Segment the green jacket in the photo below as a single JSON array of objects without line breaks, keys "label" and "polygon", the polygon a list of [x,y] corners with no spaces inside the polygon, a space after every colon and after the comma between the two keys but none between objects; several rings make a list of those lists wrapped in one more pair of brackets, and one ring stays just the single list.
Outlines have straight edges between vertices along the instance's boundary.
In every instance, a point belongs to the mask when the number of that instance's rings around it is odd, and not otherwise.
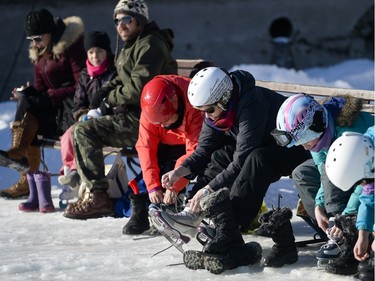
[{"label": "green jacket", "polygon": [[162,74],[177,74],[177,61],[170,55],[173,48],[173,32],[169,29],[160,30],[155,22],[151,22],[145,26],[143,31],[134,42],[126,42],[118,57],[116,62],[117,76],[112,80],[108,82],[105,86],[109,93],[108,98],[108,102],[111,107],[124,106],[132,108],[137,107],[140,114],[140,96],[143,88],[146,83],[151,80],[154,76]]}]

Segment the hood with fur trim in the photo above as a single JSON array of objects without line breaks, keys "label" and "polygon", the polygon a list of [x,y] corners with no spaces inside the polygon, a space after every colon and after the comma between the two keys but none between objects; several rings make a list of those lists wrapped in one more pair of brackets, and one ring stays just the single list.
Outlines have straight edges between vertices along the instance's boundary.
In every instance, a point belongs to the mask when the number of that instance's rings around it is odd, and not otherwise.
[{"label": "hood with fur trim", "polygon": [[[58,58],[74,43],[83,35],[84,31],[84,24],[81,18],[77,16],[72,16],[64,19],[63,21],[66,27],[60,38],[57,43],[52,46],[52,53],[54,58]],[[30,45],[29,52],[29,58],[33,64],[38,60],[39,54],[38,48],[34,46]]]},{"label": "hood with fur trim", "polygon": [[[338,95],[334,97],[339,97],[345,99],[346,102],[339,112],[336,118],[336,126],[343,127],[345,126],[350,127],[352,126],[358,115],[363,108],[363,105],[361,99],[353,97],[349,95]],[[321,104],[323,104],[331,98],[328,98],[323,100]]]}]

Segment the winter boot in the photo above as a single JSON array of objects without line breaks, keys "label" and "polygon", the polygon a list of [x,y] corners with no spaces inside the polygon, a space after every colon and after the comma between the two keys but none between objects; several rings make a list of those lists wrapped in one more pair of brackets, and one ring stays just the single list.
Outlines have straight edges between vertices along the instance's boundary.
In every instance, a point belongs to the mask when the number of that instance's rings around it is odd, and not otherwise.
[{"label": "winter boot", "polygon": [[356,216],[352,215],[335,215],[335,225],[343,231],[343,239],[344,243],[341,247],[341,253],[340,257],[334,260],[326,266],[325,271],[329,273],[337,274],[342,275],[351,275],[355,274],[358,270],[358,266],[359,262],[354,258],[353,249],[357,240],[358,232],[355,225],[356,223]]},{"label": "winter boot", "polygon": [[355,280],[366,281],[373,281],[374,279],[374,252],[373,254],[372,250],[369,258],[365,260],[360,262],[358,266],[358,272],[354,277]]},{"label": "winter boot", "polygon": [[16,183],[12,186],[0,192],[0,196],[3,197],[10,199],[15,199],[24,198],[28,196],[29,196],[29,188],[27,180],[26,172],[22,173],[20,173],[20,177],[17,183]]},{"label": "winter boot", "polygon": [[114,216],[114,206],[113,202],[109,197],[106,191],[99,190],[91,191],[87,188],[85,192],[82,196],[77,202],[68,205],[63,214],[66,218],[77,219],[83,219],[81,220],[89,219],[105,217],[110,216]]},{"label": "winter boot", "polygon": [[298,255],[293,232],[292,226],[290,220],[292,217],[292,212],[289,208],[285,207],[283,208],[268,212],[265,216],[269,216],[269,218],[264,220],[260,228],[254,231],[254,234],[257,235],[260,233],[264,236],[272,237],[270,238],[276,243],[272,246],[272,250],[267,257],[264,258],[263,262],[264,266],[275,267],[281,267],[287,264],[292,264],[298,261]]},{"label": "winter boot", "polygon": [[43,172],[36,172],[34,173],[34,177],[38,193],[39,209],[40,212],[45,213],[54,212],[55,210],[52,199],[51,194],[51,177],[50,173],[46,171],[41,171]]},{"label": "winter boot", "polygon": [[37,189],[36,183],[34,177],[34,173],[32,172],[28,172],[27,175],[27,179],[30,193],[27,201],[20,204],[19,206],[19,210],[22,211],[27,212],[38,211],[39,209],[39,205]]},{"label": "winter boot", "polygon": [[26,113],[22,121],[15,121],[12,126],[12,147],[7,151],[0,151],[0,153],[7,157],[12,159],[19,160],[27,158],[27,151],[37,132],[39,125],[37,120],[32,114]]},{"label": "winter boot", "polygon": [[205,269],[209,271],[214,274],[219,274],[226,270],[234,269],[234,268],[247,265],[254,264],[260,261],[262,254],[262,249],[259,243],[255,242],[249,242],[245,244],[232,247],[225,252],[220,254],[214,254],[191,250],[184,252],[183,260],[186,267],[193,270],[200,269]]},{"label": "winter boot", "polygon": [[129,196],[131,201],[132,209],[131,217],[127,223],[123,228],[123,235],[130,234],[140,234],[149,229],[150,229],[150,225],[148,217],[148,193],[142,194],[130,194]]},{"label": "winter boot", "polygon": [[235,214],[229,196],[229,188],[223,188],[206,196],[202,198],[201,203],[201,209],[205,212],[206,216],[212,220],[215,226],[215,237],[204,246],[203,251],[211,253],[220,253],[225,251],[231,247],[237,245],[245,244],[239,229],[239,226],[236,220]]}]

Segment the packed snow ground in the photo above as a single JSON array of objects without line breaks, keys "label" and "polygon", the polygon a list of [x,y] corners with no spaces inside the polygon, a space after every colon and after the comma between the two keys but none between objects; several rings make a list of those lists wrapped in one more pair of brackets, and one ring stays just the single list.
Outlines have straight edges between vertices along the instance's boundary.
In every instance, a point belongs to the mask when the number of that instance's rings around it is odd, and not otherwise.
[{"label": "packed snow ground", "polygon": [[[204,270],[191,271],[181,264],[182,256],[178,250],[171,248],[153,257],[152,255],[169,246],[169,242],[161,236],[147,239],[138,239],[148,235],[124,236],[121,229],[129,219],[105,218],[85,221],[71,220],[63,217],[61,209],[57,208],[57,212],[49,214],[33,213],[23,213],[18,210],[18,204],[26,200],[7,200],[0,198],[0,220],[2,226],[0,232],[0,280],[162,280],[294,280],[303,278],[307,280],[352,280],[352,277],[346,277],[329,274],[317,268],[315,254],[321,244],[310,245],[299,249],[299,259],[297,263],[279,268],[264,268],[260,264],[245,266],[216,275]],[[326,68],[317,68],[301,71],[287,70],[268,65],[244,65],[232,67],[250,71],[257,79],[262,80],[353,88],[370,90],[374,90],[374,62],[370,60],[354,60]],[[282,194],[281,205],[296,209],[297,194],[290,178],[283,178],[270,187],[265,199],[268,207],[276,206],[278,194]],[[7,149],[10,145],[10,136],[9,123],[13,120],[16,106],[15,102],[2,102],[0,106],[0,149]],[[311,239],[314,232],[299,218],[294,216],[292,222],[297,241]],[[57,173],[61,165],[60,151],[45,149],[46,164],[53,173]],[[5,189],[18,180],[17,172],[5,168],[0,168],[0,190]],[[249,235],[244,235],[245,241],[257,241],[262,245],[264,256],[268,253],[273,244],[271,239]],[[58,195],[61,190],[57,183],[57,177],[52,178],[52,194],[55,206],[58,207]],[[200,249],[199,243],[194,240],[185,246],[185,250],[190,249]],[[129,178],[134,176],[129,172]]]}]

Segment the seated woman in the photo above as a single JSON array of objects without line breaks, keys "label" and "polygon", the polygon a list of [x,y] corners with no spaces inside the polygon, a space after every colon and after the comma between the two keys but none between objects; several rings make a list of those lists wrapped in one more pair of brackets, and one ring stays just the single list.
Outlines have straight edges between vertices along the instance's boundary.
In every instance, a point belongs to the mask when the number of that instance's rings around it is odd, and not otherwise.
[{"label": "seated woman", "polygon": [[[29,56],[34,67],[34,85],[28,82],[18,90],[14,88],[12,100],[17,100],[18,104],[12,128],[12,147],[7,151],[0,151],[0,156],[4,159],[21,163],[29,167],[30,171],[37,171],[41,162],[40,153],[40,148],[35,142],[36,134],[51,135],[60,134],[68,128],[67,119],[63,119],[57,122],[57,115],[63,108],[64,100],[74,94],[80,72],[84,67],[86,56],[83,45],[83,37],[84,27],[81,18],[74,16],[65,19],[55,18],[47,9],[31,10],[26,16],[24,24],[27,39],[31,41],[29,52]],[[22,172],[18,182],[11,187],[2,191],[0,196],[13,199],[29,195],[29,188],[25,172]]]}]

